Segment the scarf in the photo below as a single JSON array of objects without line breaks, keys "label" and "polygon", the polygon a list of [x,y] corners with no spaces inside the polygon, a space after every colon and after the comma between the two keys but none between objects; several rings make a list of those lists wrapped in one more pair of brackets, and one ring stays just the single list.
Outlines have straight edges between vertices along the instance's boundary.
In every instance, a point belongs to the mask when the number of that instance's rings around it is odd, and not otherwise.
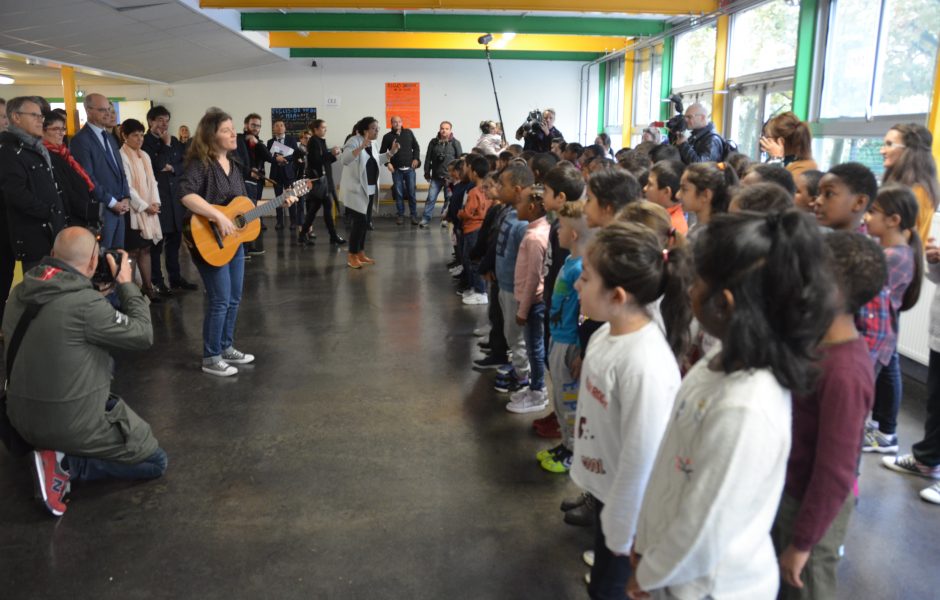
[{"label": "scarf", "polygon": [[[130,185],[147,207],[154,203],[160,203],[159,196],[155,196],[157,187],[149,157],[141,151],[132,149],[125,143],[120,150],[126,161],[129,171],[127,175]],[[158,215],[145,213],[146,209],[137,211],[132,202],[132,209],[130,213],[131,228],[140,231],[143,238],[158,243],[162,238],[162,231]]]},{"label": "scarf", "polygon": [[44,159],[51,173],[53,169],[49,152],[43,144],[41,138],[36,138],[17,126],[10,124],[6,130],[17,137],[25,147],[29,148],[40,154]]},{"label": "scarf", "polygon": [[67,146],[63,145],[55,145],[47,141],[43,140],[43,144],[49,152],[55,153],[64,159],[69,165],[85,182],[88,187],[89,191],[93,191],[95,186],[87,173],[75,159],[71,154]]}]

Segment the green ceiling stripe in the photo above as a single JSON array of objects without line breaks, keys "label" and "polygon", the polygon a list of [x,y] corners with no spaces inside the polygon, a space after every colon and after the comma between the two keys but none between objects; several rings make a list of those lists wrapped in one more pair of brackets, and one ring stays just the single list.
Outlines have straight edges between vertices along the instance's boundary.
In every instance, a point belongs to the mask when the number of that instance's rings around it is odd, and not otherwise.
[{"label": "green ceiling stripe", "polygon": [[[483,50],[400,49],[342,48],[292,48],[289,55],[293,58],[363,57],[374,58],[435,58],[458,59],[485,59]],[[583,52],[556,52],[491,50],[492,59],[541,60],[570,61],[591,61],[601,56],[601,53]]]},{"label": "green ceiling stripe", "polygon": [[664,29],[664,22],[655,20],[582,17],[451,15],[388,13],[270,13],[246,12],[241,15],[242,30],[269,31],[374,31],[494,33],[511,31],[517,33],[622,36],[639,36],[660,34]]}]

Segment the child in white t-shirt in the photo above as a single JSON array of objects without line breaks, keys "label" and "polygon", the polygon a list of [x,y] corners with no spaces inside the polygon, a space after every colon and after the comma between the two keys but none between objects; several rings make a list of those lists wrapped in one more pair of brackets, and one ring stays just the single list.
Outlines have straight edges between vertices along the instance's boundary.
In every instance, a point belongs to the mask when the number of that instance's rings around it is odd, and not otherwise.
[{"label": "child in white t-shirt", "polygon": [[597,499],[595,549],[589,592],[592,599],[623,598],[625,586],[630,573],[629,554],[643,493],[680,384],[680,375],[675,353],[684,351],[670,346],[674,332],[688,330],[689,310],[663,311],[677,317],[665,323],[666,336],[652,318],[648,306],[662,296],[662,305],[688,304],[687,288],[689,283],[687,253],[683,250],[665,250],[660,239],[650,228],[634,223],[615,222],[600,230],[584,254],[582,274],[576,284],[583,314],[594,320],[606,322],[592,335],[581,370],[571,475],[574,482]]},{"label": "child in white t-shirt", "polygon": [[790,444],[790,392],[808,389],[814,350],[834,315],[832,281],[821,259],[825,250],[817,224],[810,216],[792,211],[762,215],[747,213],[716,216],[694,239],[696,279],[690,291],[693,313],[706,331],[721,341],[689,371],[676,398],[675,409],[650,476],[638,522],[632,560],[635,569],[626,590],[631,598],[654,598],[770,600],[778,594],[779,572],[770,533],[783,487]]}]

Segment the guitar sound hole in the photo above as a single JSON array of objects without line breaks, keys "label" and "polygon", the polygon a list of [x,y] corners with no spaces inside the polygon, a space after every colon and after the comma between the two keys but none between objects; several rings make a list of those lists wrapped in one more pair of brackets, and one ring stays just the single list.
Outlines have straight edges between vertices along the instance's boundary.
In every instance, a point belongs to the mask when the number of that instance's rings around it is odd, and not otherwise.
[{"label": "guitar sound hole", "polygon": [[240,229],[244,227],[246,225],[246,221],[243,215],[239,215],[235,217],[234,221],[233,221],[236,227]]}]

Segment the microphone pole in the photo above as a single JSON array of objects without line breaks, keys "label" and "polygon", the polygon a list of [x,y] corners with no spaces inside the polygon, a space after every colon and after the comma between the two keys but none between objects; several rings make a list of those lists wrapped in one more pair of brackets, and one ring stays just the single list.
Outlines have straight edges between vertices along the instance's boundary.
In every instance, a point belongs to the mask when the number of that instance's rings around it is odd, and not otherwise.
[{"label": "microphone pole", "polygon": [[493,91],[500,125],[502,141],[504,146],[508,145],[508,144],[505,134],[505,125],[502,118],[495,82],[490,54],[489,45],[485,44],[485,55],[487,60]]}]

